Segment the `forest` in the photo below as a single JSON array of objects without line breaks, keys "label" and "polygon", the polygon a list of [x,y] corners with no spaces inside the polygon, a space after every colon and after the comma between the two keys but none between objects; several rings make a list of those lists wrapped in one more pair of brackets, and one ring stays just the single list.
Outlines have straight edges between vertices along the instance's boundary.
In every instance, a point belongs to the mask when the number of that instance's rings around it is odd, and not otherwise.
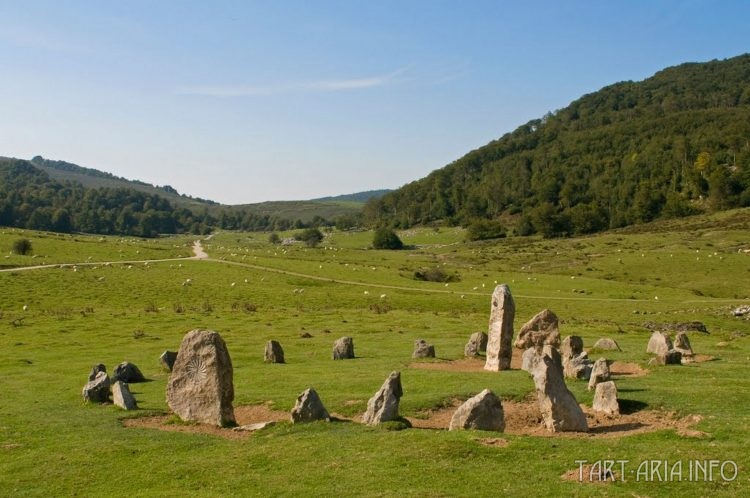
[{"label": "forest", "polygon": [[[404,228],[419,224],[442,223],[480,227],[474,233],[505,235],[504,225],[518,235],[537,233],[550,237],[588,233],[666,218],[750,205],[750,54],[726,60],[684,64],[661,71],[642,82],[621,82],[582,97],[566,107],[528,123],[423,178],[366,204],[363,216],[368,224]],[[503,226],[487,231],[487,221]]]}]

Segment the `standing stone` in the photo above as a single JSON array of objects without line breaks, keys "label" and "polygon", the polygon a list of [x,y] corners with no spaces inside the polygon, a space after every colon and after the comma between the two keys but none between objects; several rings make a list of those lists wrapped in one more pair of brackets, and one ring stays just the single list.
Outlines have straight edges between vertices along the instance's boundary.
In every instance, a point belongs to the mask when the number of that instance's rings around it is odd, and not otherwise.
[{"label": "standing stone", "polygon": [[197,329],[187,333],[182,341],[167,388],[167,404],[182,420],[193,421],[220,426],[234,425],[235,421],[232,403],[234,396],[232,363],[225,342],[217,332]]},{"label": "standing stone", "polygon": [[464,353],[466,357],[473,357],[478,356],[481,351],[486,351],[488,339],[488,335],[483,332],[474,332],[470,337],[469,342],[465,346]]},{"label": "standing stone", "polygon": [[134,410],[138,408],[136,401],[129,389],[128,384],[118,380],[112,385],[113,403],[117,406],[125,410]]},{"label": "standing stone", "polygon": [[515,312],[515,305],[509,288],[505,283],[495,288],[492,297],[486,356],[485,370],[497,371],[510,369],[512,353],[513,324]]},{"label": "standing stone", "polygon": [[563,341],[560,347],[560,352],[564,362],[566,358],[572,358],[579,355],[583,352],[583,341],[581,337],[577,336],[567,336]]},{"label": "standing stone", "polygon": [[105,365],[100,363],[93,366],[88,377],[88,381],[92,381],[98,376],[96,375],[100,372],[105,372],[106,374],[106,367]]},{"label": "standing stone", "polygon": [[597,384],[593,400],[592,407],[594,411],[602,412],[608,415],[619,415],[619,406],[617,398],[617,391],[615,383],[612,381],[608,381]]},{"label": "standing stone", "polygon": [[565,377],[574,379],[589,380],[590,378],[593,367],[592,361],[588,357],[587,353],[584,351],[575,356],[570,357],[566,360],[563,360],[563,372]]},{"label": "standing stone", "polygon": [[522,364],[521,369],[529,373],[531,373],[533,369],[534,364],[538,356],[536,349],[534,347],[530,347],[523,352],[522,359]]},{"label": "standing stone", "polygon": [[504,414],[501,401],[491,390],[486,389],[468,400],[459,407],[453,415],[448,430],[470,429],[503,432],[505,427]]},{"label": "standing stone", "polygon": [[681,353],[681,363],[692,363],[694,360],[694,353],[690,344],[688,336],[685,332],[678,332],[675,338],[674,345],[674,349]]},{"label": "standing stone", "polygon": [[312,388],[308,388],[298,396],[294,407],[291,412],[291,416],[293,423],[303,423],[321,420],[330,421],[330,416],[319,397],[316,391]]},{"label": "standing stone", "polygon": [[264,358],[264,362],[269,363],[285,363],[283,348],[281,347],[280,343],[274,340],[270,340],[265,344]]},{"label": "standing stone", "polygon": [[399,402],[403,394],[400,378],[400,372],[394,371],[389,376],[381,387],[368,402],[366,411],[362,419],[365,424],[370,425],[375,425],[398,418]]},{"label": "standing stone", "polygon": [[665,332],[655,331],[651,336],[647,346],[647,353],[653,353],[659,355],[665,354],[672,349],[672,343],[669,337]]},{"label": "standing stone", "polygon": [[558,350],[549,344],[539,348],[535,347],[529,348],[523,353],[521,369],[531,374],[532,374],[536,362],[540,361],[543,356],[547,356],[552,360],[553,364],[560,374],[563,375],[563,366],[560,354]]},{"label": "standing stone", "polygon": [[177,357],[177,352],[170,351],[166,349],[159,358],[160,365],[166,370],[170,372],[172,371],[175,362]]},{"label": "standing stone", "polygon": [[82,391],[82,395],[85,401],[99,402],[101,403],[109,401],[110,381],[106,371],[99,371],[96,375],[94,379],[87,382]]},{"label": "standing stone", "polygon": [[335,342],[333,349],[333,360],[346,359],[350,359],[354,358],[354,345],[352,337],[342,337]]},{"label": "standing stone", "polygon": [[621,349],[616,341],[610,338],[601,338],[597,340],[593,346],[593,349],[604,351],[621,351]]},{"label": "standing stone", "polygon": [[121,381],[128,383],[133,383],[146,382],[145,378],[137,366],[129,362],[123,362],[115,367],[112,377],[112,382]]},{"label": "standing stone", "polygon": [[589,381],[588,386],[588,391],[592,390],[600,383],[604,382],[609,381],[610,377],[610,372],[608,363],[605,358],[599,358],[594,364],[591,372]]},{"label": "standing stone", "polygon": [[568,390],[562,377],[550,357],[542,356],[541,360],[536,362],[532,373],[535,384],[539,406],[545,425],[550,432],[568,431],[587,432],[588,428],[585,416],[572,393]]},{"label": "standing stone", "polygon": [[560,346],[560,338],[558,317],[549,309],[545,309],[537,314],[525,324],[521,328],[514,346],[519,349],[526,349],[530,347],[541,347],[546,344],[551,345],[556,348]]},{"label": "standing stone", "polygon": [[435,350],[434,346],[429,344],[423,339],[419,339],[415,341],[413,354],[411,358],[435,358]]}]

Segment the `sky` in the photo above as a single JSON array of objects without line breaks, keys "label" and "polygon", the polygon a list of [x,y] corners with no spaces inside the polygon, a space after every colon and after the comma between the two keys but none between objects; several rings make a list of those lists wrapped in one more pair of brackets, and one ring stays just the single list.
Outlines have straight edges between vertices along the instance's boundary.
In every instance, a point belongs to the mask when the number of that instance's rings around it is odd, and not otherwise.
[{"label": "sky", "polygon": [[399,186],[418,179],[535,118],[564,107],[576,98],[622,80],[641,80],[668,66],[733,57],[750,51],[750,1],[663,0],[595,1],[416,1],[402,0],[284,1],[88,1],[0,0],[0,155],[27,159],[40,155],[159,185],[169,184],[182,193],[228,204],[305,199]]}]

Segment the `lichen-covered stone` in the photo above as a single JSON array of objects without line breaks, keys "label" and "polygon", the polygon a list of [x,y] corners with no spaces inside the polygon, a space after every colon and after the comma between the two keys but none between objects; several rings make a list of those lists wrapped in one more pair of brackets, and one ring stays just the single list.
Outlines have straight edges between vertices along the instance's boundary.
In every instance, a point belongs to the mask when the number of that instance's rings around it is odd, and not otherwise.
[{"label": "lichen-covered stone", "polygon": [[452,417],[448,430],[471,429],[503,432],[505,427],[504,414],[501,401],[491,390],[485,389],[480,393],[463,403],[456,411]]},{"label": "lichen-covered stone", "polygon": [[399,416],[399,401],[403,394],[400,377],[400,372],[394,371],[389,376],[381,387],[368,402],[366,411],[363,417],[363,422],[368,425],[376,425],[380,423],[397,419]]},{"label": "lichen-covered stone", "polygon": [[505,283],[496,287],[492,296],[486,356],[485,370],[497,371],[510,369],[512,355],[513,327],[515,312],[515,304],[509,288]]}]

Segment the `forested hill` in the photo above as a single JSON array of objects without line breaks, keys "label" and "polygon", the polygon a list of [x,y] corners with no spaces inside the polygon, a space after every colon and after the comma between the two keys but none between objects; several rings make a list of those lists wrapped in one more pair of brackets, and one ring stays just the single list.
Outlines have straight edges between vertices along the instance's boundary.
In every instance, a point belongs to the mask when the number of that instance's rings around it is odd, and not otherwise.
[{"label": "forested hill", "polygon": [[750,53],[727,60],[685,64],[668,68],[641,82],[620,82],[579,98],[565,108],[532,121],[423,178],[366,204],[365,216],[368,221],[402,227],[442,220],[467,225],[505,224],[522,234],[537,232],[552,236],[591,232],[643,222],[662,217],[676,217],[703,211],[750,205]]}]

